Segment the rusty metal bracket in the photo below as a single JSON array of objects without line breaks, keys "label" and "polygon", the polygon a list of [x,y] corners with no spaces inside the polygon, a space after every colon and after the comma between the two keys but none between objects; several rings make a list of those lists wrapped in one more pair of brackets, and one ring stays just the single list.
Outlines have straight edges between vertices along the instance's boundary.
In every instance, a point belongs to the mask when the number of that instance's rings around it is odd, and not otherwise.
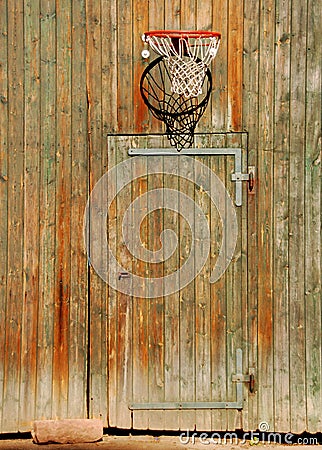
[{"label": "rusty metal bracket", "polygon": [[237,348],[236,353],[236,366],[237,374],[232,375],[232,379],[236,384],[236,401],[204,402],[201,401],[197,402],[162,402],[140,403],[132,403],[128,406],[130,410],[181,410],[194,409],[198,410],[203,409],[235,409],[239,410],[243,409],[243,379],[244,375],[241,375],[242,371],[242,350]]},{"label": "rusty metal bracket", "polygon": [[[235,182],[235,206],[242,206],[242,182],[246,180],[251,186],[250,176],[253,180],[253,175],[242,173],[242,148],[224,148],[191,148],[183,149],[179,152],[174,148],[130,148],[128,152],[129,156],[174,156],[179,157],[183,155],[188,156],[205,156],[209,155],[211,156],[215,155],[220,156],[234,156],[234,172],[231,179]],[[241,179],[245,176],[247,180]]]}]

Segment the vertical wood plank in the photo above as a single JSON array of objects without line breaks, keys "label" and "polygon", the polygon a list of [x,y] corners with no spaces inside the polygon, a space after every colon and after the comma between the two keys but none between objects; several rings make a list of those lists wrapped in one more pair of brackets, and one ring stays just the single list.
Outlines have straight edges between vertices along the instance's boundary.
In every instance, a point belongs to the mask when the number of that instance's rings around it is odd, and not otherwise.
[{"label": "vertical wood plank", "polygon": [[[149,22],[148,26],[149,30],[167,29],[167,21],[172,19],[171,5],[168,1],[164,0],[151,0],[149,3]],[[162,122],[154,117],[151,113],[149,113],[150,119],[150,124],[149,133],[158,133],[164,131],[164,126]],[[149,61],[153,59],[158,56],[151,48],[151,55]]]},{"label": "vertical wood plank", "polygon": [[[141,288],[143,293],[142,297],[133,297],[133,402],[142,403],[146,403],[149,401],[148,366],[148,348],[149,344],[148,325],[148,306],[149,302],[147,288],[145,281],[147,274],[148,263],[136,256],[133,262],[132,269],[134,273],[142,278]],[[143,157],[139,158],[134,158],[132,162],[132,172],[133,176],[132,189],[132,201],[137,200],[137,206],[133,213],[133,220],[137,224],[137,217],[142,218],[146,215],[147,209],[147,197],[142,197],[147,192],[148,186],[147,163],[147,158]],[[133,429],[147,429],[149,425],[149,411],[133,411]],[[147,240],[147,219],[145,218],[142,222],[139,230],[133,230],[133,237],[139,236],[143,245],[145,245]],[[134,146],[147,148],[147,137],[137,138],[134,142]],[[145,176],[136,179],[141,172],[145,172]],[[136,247],[138,255],[140,255],[139,249]]]},{"label": "vertical wood plank", "polygon": [[[102,118],[107,116],[107,111],[102,112],[102,27],[101,22],[102,12],[100,0],[86,2],[86,78],[87,100],[87,134],[89,158],[89,189],[92,190],[104,172],[103,156],[104,146],[102,126]],[[105,426],[107,425],[107,382],[106,337],[106,285],[91,267],[90,273],[89,302],[90,300],[88,327],[89,325],[89,365],[90,369],[88,409],[90,418],[101,418]],[[100,242],[97,243],[99,249]]]},{"label": "vertical wood plank", "polygon": [[[226,351],[227,317],[226,304],[226,277],[225,273],[217,282],[210,285],[211,315],[211,401],[227,401],[226,382],[226,364],[227,366]],[[224,217],[219,216],[216,205],[212,203],[210,216],[211,230],[210,266],[212,271],[215,266],[219,253],[224,231]],[[224,156],[215,156],[210,158],[210,168],[221,180],[225,185],[226,181],[226,164]],[[212,410],[212,430],[226,430],[227,424],[227,415],[226,411],[220,410]],[[226,147],[226,134],[221,135],[212,135],[210,143],[211,147]],[[211,186],[211,196],[215,195],[217,188],[213,183]],[[224,199],[219,199],[221,203],[218,206],[225,210]]]},{"label": "vertical wood plank", "polygon": [[[117,8],[117,0],[101,0],[101,25],[102,33],[101,37],[102,55],[102,112],[103,132],[105,137],[109,133],[114,133],[118,131],[117,108],[117,101],[116,101],[118,77],[117,51],[118,39],[123,39],[118,34]],[[126,42],[122,40],[123,45],[125,46]]]},{"label": "vertical wood plank", "polygon": [[149,127],[149,111],[142,98],[140,92],[140,82],[141,76],[148,62],[143,59],[141,55],[141,52],[143,48],[142,36],[144,32],[148,31],[149,23],[149,4],[144,0],[136,0],[133,5],[133,82],[133,128],[137,134],[138,133],[147,132]]},{"label": "vertical wood plank", "polygon": [[[118,290],[116,298],[117,299],[116,312],[116,344],[117,348],[116,369],[117,381],[116,385],[117,389],[116,421],[119,428],[132,428],[131,412],[128,407],[132,397],[132,360],[133,356],[132,351],[132,297]],[[128,224],[123,224],[124,215],[131,202],[131,182],[119,192],[116,199],[117,210],[116,221],[116,230],[117,234],[116,249],[116,259],[125,271],[131,272],[132,268],[132,258],[127,246],[127,242],[132,238],[131,233],[132,231]],[[116,181],[117,190],[124,180],[128,175],[128,170],[122,166],[120,164],[128,158],[127,152],[129,147],[130,140],[127,136],[118,140],[116,159],[117,164]],[[123,287],[130,287],[131,283],[131,277],[127,278],[119,278],[118,286]]]},{"label": "vertical wood plank", "polygon": [[291,366],[290,377],[291,423],[291,431],[300,433],[306,429],[306,417],[305,394],[306,390],[305,367],[305,315],[304,292],[304,270],[302,270],[305,253],[304,248],[304,188],[305,104],[305,92],[306,58],[302,57],[304,48],[306,48],[307,16],[306,5],[299,1],[292,1],[292,41],[291,62],[292,68],[290,82],[290,164],[289,174],[290,180],[289,206],[290,210],[289,241],[290,266],[289,271],[290,293],[290,340],[291,344],[290,353]]},{"label": "vertical wood plank", "polygon": [[259,70],[260,74],[258,131],[258,206],[258,287],[258,380],[259,384],[258,395],[258,423],[263,420],[272,426],[274,414],[273,409],[273,321],[272,290],[273,286],[272,269],[273,260],[272,256],[273,210],[273,167],[272,163],[273,133],[273,114],[274,60],[271,56],[274,49],[275,21],[274,12],[275,0],[264,0],[261,5],[260,16],[260,48]]},{"label": "vertical wood plank", "polygon": [[211,66],[211,70],[213,82],[213,87],[211,108],[212,124],[212,129],[216,131],[226,131],[228,122],[228,113],[227,109],[228,101],[228,57],[228,2],[223,2],[220,0],[213,0],[213,9],[212,26],[213,30],[221,33],[221,40],[218,52],[214,61]]},{"label": "vertical wood plank", "polygon": [[[203,260],[204,255],[208,255],[204,266],[198,275],[195,279],[195,351],[196,377],[195,381],[196,385],[195,401],[208,401],[211,396],[211,379],[210,370],[211,366],[210,343],[210,316],[211,312],[210,301],[210,285],[209,280],[210,276],[209,257],[210,243],[207,238],[208,230],[203,223],[203,218],[210,218],[209,189],[209,178],[207,169],[209,165],[211,156],[204,157],[195,157],[196,161],[201,163],[204,167],[196,177],[195,173],[195,214],[194,221],[195,233],[199,234],[200,240],[195,242],[195,267],[202,258]],[[211,412],[200,410],[196,412],[196,428],[199,430],[211,430]],[[208,147],[209,143],[206,138],[197,136],[196,139],[196,147]],[[200,218],[200,213],[205,216]],[[209,220],[207,220],[209,228],[210,226]],[[199,213],[197,208],[203,212]]]},{"label": "vertical wood plank", "polygon": [[40,55],[39,4],[31,5],[31,1],[24,1],[24,51],[25,67],[24,72],[25,90],[24,103],[25,101],[24,123],[25,128],[24,145],[25,150],[24,185],[24,272],[22,334],[22,355],[21,362],[22,368],[20,384],[20,417],[19,430],[30,430],[30,424],[35,416],[36,378],[37,352],[37,322],[39,290],[39,206],[40,132],[39,124],[40,100]]},{"label": "vertical wood plank", "polygon": [[57,59],[57,92],[56,115],[57,119],[56,128],[57,137],[56,148],[56,178],[57,182],[56,199],[56,249],[55,272],[55,295],[53,373],[53,413],[60,418],[67,418],[69,363],[69,337],[68,330],[69,326],[71,265],[70,254],[71,225],[70,221],[71,211],[71,82],[71,2],[56,1],[57,39],[56,55]]},{"label": "vertical wood plank", "polygon": [[274,244],[274,398],[275,422],[279,424],[278,429],[285,432],[290,429],[289,360],[289,285],[288,281],[289,267],[289,247],[288,243],[289,217],[288,202],[289,184],[288,180],[289,164],[289,120],[290,108],[289,104],[290,88],[289,84],[290,74],[290,3],[285,0],[276,3],[276,30],[275,63],[275,114],[274,127],[275,131],[274,142],[274,229],[275,233]]},{"label": "vertical wood plank", "polygon": [[[227,284],[226,288],[227,310],[227,394],[228,399],[236,398],[236,385],[231,380],[232,374],[236,373],[236,352],[239,347],[243,352],[243,360],[246,356],[243,341],[242,294],[247,291],[247,287],[243,288],[242,284],[243,280],[242,275],[245,250],[245,240],[242,216],[244,205],[235,209],[238,226],[238,237],[234,254],[231,263],[227,270]],[[227,429],[232,430],[237,429],[242,427],[241,418],[241,413],[238,411],[231,410],[227,412]],[[227,158],[226,165],[226,187],[232,199],[234,198],[235,188],[230,180],[231,175],[234,171],[234,163],[233,158]],[[241,135],[232,133],[227,135],[227,147],[242,147]],[[229,223],[227,223],[226,231],[229,237]],[[243,167],[245,167],[245,156],[243,159]]]},{"label": "vertical wood plank", "polygon": [[[195,280],[194,280],[184,288],[180,290],[180,309],[179,313],[180,317],[180,352],[179,356],[180,368],[180,401],[195,401],[196,389],[195,342],[196,329],[195,320]],[[195,186],[190,180],[194,180],[194,166],[188,159],[179,160],[179,176],[180,174],[179,186],[180,192],[184,193],[194,201],[195,196]],[[180,238],[179,242],[180,262],[187,260],[193,246],[193,235],[186,220],[180,214],[179,221],[179,226]],[[180,429],[185,430],[194,430],[196,421],[196,412],[192,410],[190,411],[182,411],[179,413],[180,421]],[[194,230],[195,225],[193,220],[190,227]],[[182,206],[179,210],[182,215],[184,212]],[[193,266],[190,270],[195,270]]]},{"label": "vertical wood plank", "polygon": [[[180,292],[175,292],[165,297],[164,302],[164,401],[177,401],[181,398],[179,389],[180,383],[180,367],[179,363],[180,349]],[[164,188],[179,191],[179,170],[180,158],[171,157],[163,157],[165,174],[172,173],[164,176]],[[173,200],[172,206],[174,211],[164,211],[163,230],[171,229],[178,237],[180,237],[178,212],[180,208],[179,193]],[[174,273],[182,266],[183,260],[180,261],[179,248],[179,243],[174,253],[171,257],[164,261],[164,277]],[[180,425],[179,419],[179,415],[177,411],[166,411],[165,416],[164,425],[165,429],[178,430]],[[177,287],[174,282],[171,288],[175,291]],[[169,283],[167,280],[165,288],[170,288]],[[168,145],[164,141],[163,145]]]},{"label": "vertical wood plank", "polygon": [[24,192],[23,187],[24,165],[24,125],[23,121],[24,111],[24,65],[23,40],[24,27],[23,16],[24,10],[22,1],[11,1],[7,9],[8,18],[8,98],[9,111],[8,124],[8,234],[7,287],[7,305],[6,309],[4,367],[3,401],[2,406],[5,413],[2,418],[2,432],[18,431],[18,418],[20,398],[19,393],[19,381],[21,373],[21,332],[23,288],[23,238],[24,232],[23,219]]},{"label": "vertical wood plank", "polygon": [[[0,193],[0,212],[2,220],[0,222],[0,317],[0,331],[2,329],[0,343],[0,354],[4,355],[5,347],[6,300],[7,298],[7,269],[8,247],[7,232],[8,234],[8,61],[7,57],[8,47],[8,26],[7,1],[0,1],[0,100]],[[4,411],[2,407],[3,403],[4,360],[3,355],[0,361],[0,432],[2,429],[2,419]]]},{"label": "vertical wood plank", "polygon": [[[213,13],[212,4],[212,0],[197,0],[196,21],[196,29],[201,30],[212,30],[212,23]],[[211,115],[212,111],[212,95],[211,95],[209,103],[207,107],[198,124],[198,130],[202,130],[203,133],[212,131],[212,119]],[[211,72],[213,73],[212,67],[210,67]]]},{"label": "vertical wood plank", "polygon": [[229,14],[227,35],[228,43],[228,55],[227,53],[228,65],[227,81],[228,87],[228,121],[227,126],[229,130],[237,131],[241,131],[242,121],[242,92],[243,86],[242,82],[243,58],[243,16],[244,10],[243,5],[243,1],[235,0],[228,0],[228,8]]},{"label": "vertical wood plank", "polygon": [[133,121],[133,114],[134,110],[133,105],[133,39],[133,21],[132,12],[133,5],[132,0],[119,0],[117,4],[118,6],[118,40],[117,44],[118,68],[117,98],[118,114],[118,128],[119,132],[128,133],[134,130]]},{"label": "vertical wood plank", "polygon": [[[155,297],[155,289],[151,282],[149,294],[152,297],[148,299],[149,325],[149,402],[160,402],[164,401],[164,348],[165,344],[164,339],[164,297]],[[149,191],[158,190],[148,196],[148,210],[150,213],[148,219],[148,247],[151,251],[155,252],[160,249],[161,244],[160,237],[164,227],[164,205],[162,188],[164,184],[163,169],[163,157],[159,156],[148,158],[147,167],[149,173],[157,169],[158,173],[154,173],[148,176],[148,187]],[[164,417],[165,413],[162,411],[149,411],[149,429],[164,429]],[[149,278],[162,278],[164,275],[164,269],[163,262],[149,263]],[[151,136],[149,139],[149,145],[153,148],[159,147],[161,138],[158,136]]]},{"label": "vertical wood plank", "polygon": [[[117,291],[109,287],[108,292],[108,345],[107,349],[108,355],[108,377],[107,381],[108,385],[108,426],[117,426],[116,416],[117,418],[117,404],[118,400],[117,387],[117,361],[118,357],[117,338]],[[108,242],[112,252],[116,256],[117,236],[117,214],[118,214],[116,202],[115,200],[110,206],[108,218]],[[118,142],[116,138],[112,137],[108,137],[108,169],[111,170],[117,163]],[[116,186],[116,174],[115,170],[110,182]],[[112,266],[110,271],[117,271]]]},{"label": "vertical wood plank", "polygon": [[55,225],[56,169],[55,165],[56,157],[56,41],[56,25],[55,2],[42,0],[40,4],[40,48],[41,64],[40,69],[41,87],[40,124],[41,138],[40,201],[40,248],[39,281],[38,336],[36,414],[36,418],[52,418],[52,378],[53,356],[53,325],[54,295],[55,251]]},{"label": "vertical wood plank", "polygon": [[68,383],[68,417],[79,418],[87,418],[87,398],[87,342],[88,278],[88,267],[83,242],[83,218],[88,192],[88,170],[87,127],[86,67],[86,21],[85,0],[73,4],[72,27],[72,53],[71,70],[72,82],[71,127],[72,137],[71,197],[72,201],[71,210],[71,299],[69,321],[69,363],[70,369]]},{"label": "vertical wood plank", "polygon": [[306,386],[307,418],[307,428],[309,432],[314,433],[319,432],[322,428],[322,366],[321,345],[322,339],[321,332],[322,328],[321,319],[321,213],[321,142],[320,138],[321,122],[321,98],[320,94],[321,86],[321,71],[318,66],[322,56],[322,48],[319,29],[318,17],[321,17],[321,4],[309,0],[308,4],[307,33],[306,89],[306,96],[305,169],[305,291],[306,313]]},{"label": "vertical wood plank", "polygon": [[[247,295],[248,301],[248,306],[247,323],[249,334],[249,358],[248,362],[249,368],[254,369],[256,379],[258,379],[257,373],[258,363],[258,332],[258,255],[258,198],[257,194],[258,186],[258,128],[259,106],[259,62],[260,4],[255,0],[246,0],[244,10],[244,44],[243,77],[244,88],[243,93],[243,129],[248,131],[248,146],[247,144],[248,164],[256,167],[254,191],[252,195],[248,194],[248,234],[247,238],[248,246],[248,291]],[[257,413],[258,396],[256,392],[248,395],[248,429],[257,429],[258,424]]]}]

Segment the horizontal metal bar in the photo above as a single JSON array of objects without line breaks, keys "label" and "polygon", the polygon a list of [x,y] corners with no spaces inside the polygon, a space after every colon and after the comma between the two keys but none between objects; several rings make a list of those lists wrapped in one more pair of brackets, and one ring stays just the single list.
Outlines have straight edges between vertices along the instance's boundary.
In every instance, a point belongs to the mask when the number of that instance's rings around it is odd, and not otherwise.
[{"label": "horizontal metal bar", "polygon": [[198,409],[243,409],[243,404],[239,402],[161,402],[159,403],[134,403],[128,406],[130,410],[175,410]]},{"label": "horizontal metal bar", "polygon": [[228,148],[225,147],[221,148],[191,148],[183,149],[179,152],[174,148],[130,148],[127,153],[131,156],[177,156],[188,155],[192,156],[215,155],[231,155],[235,156],[239,152],[241,152],[241,148]]}]

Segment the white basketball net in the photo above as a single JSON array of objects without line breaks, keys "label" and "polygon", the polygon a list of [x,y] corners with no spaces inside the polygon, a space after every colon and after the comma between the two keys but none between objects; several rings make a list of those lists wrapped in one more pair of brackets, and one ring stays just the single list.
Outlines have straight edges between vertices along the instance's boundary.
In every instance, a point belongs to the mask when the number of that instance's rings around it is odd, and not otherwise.
[{"label": "white basketball net", "polygon": [[220,36],[191,38],[192,37],[183,37],[178,39],[179,45],[176,49],[170,36],[162,37],[148,35],[143,38],[151,47],[155,51],[166,58],[167,64],[169,69],[171,82],[171,91],[179,95],[183,95],[188,98],[197,96],[202,93],[202,87],[207,68],[215,57],[219,48]]}]

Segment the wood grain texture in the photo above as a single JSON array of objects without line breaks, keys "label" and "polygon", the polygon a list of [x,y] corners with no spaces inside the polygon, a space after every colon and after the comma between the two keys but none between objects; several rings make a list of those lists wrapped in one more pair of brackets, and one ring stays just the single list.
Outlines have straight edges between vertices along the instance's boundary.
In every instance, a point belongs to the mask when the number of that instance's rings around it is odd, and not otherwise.
[{"label": "wood grain texture", "polygon": [[306,384],[307,406],[307,427],[312,433],[319,432],[322,427],[322,379],[321,332],[322,328],[321,319],[321,233],[321,138],[320,134],[321,126],[321,98],[319,91],[321,84],[321,72],[318,68],[317,61],[321,61],[322,53],[322,48],[317,17],[321,16],[321,5],[310,1],[308,5],[307,30],[307,47],[306,86],[305,161],[305,287],[306,343]]},{"label": "wood grain texture", "polygon": [[271,75],[274,69],[274,61],[271,57],[274,48],[274,41],[275,33],[274,29],[275,17],[274,1],[268,0],[261,4],[260,18],[259,47],[260,54],[259,65],[259,95],[258,134],[258,181],[259,185],[258,192],[258,241],[257,245],[258,257],[258,362],[258,421],[265,421],[272,427],[274,413],[273,408],[273,278],[272,274],[273,266],[273,167],[273,137],[274,133],[273,120],[273,113],[274,79]]},{"label": "wood grain texture", "polygon": [[[29,431],[32,420],[59,417],[102,417],[105,426],[169,429],[254,429],[265,419],[273,430],[294,433],[320,431],[322,414],[321,323],[321,42],[319,32],[320,3],[312,0],[243,0],[205,0],[138,0],[38,0],[0,0],[0,343],[0,432]],[[94,246],[101,251],[106,232],[112,249],[127,269],[143,275],[172,273],[186,260],[194,237],[182,216],[158,208],[142,223],[141,236],[149,248],[158,249],[160,234],[166,226],[179,235],[178,248],[166,262],[152,266],[131,256],[122,244],[121,215],[132,200],[155,186],[174,187],[192,197],[205,211],[211,227],[211,253],[199,277],[177,293],[149,301],[116,292],[89,267],[83,244],[83,214],[89,193],[106,171],[127,158],[129,146],[170,147],[161,122],[152,117],[139,95],[140,74],[156,54],[143,62],[141,35],[146,29],[215,29],[223,34],[218,54],[212,65],[213,90],[210,103],[198,127],[197,146],[244,146],[243,166],[256,165],[255,188],[252,194],[243,185],[243,207],[237,209],[239,238],[233,262],[223,278],[213,285],[207,284],[209,270],[215,263],[222,234],[221,221],[215,206],[184,176],[193,175],[193,167],[181,159],[170,159],[171,175],[148,175],[154,159],[141,160],[131,166],[132,176],[143,168],[147,175],[134,181],[110,207],[107,224]],[[236,348],[243,348],[244,372],[255,371],[255,393],[243,388],[245,403],[242,413],[222,411],[129,412],[129,401],[159,401],[234,400],[236,390],[230,379],[235,370]],[[232,197],[234,192],[232,157],[201,158],[225,183]],[[127,173],[118,172],[111,182],[114,187]],[[142,212],[147,208],[147,197],[136,203]],[[163,202],[160,191],[154,201],[155,208]],[[159,158],[158,163],[163,168],[166,158]],[[126,230],[128,240],[133,230]]]},{"label": "wood grain texture", "polygon": [[275,126],[276,132],[274,146],[274,226],[275,233],[274,246],[274,322],[275,326],[274,333],[274,395],[275,421],[279,423],[280,430],[288,430],[290,426],[290,421],[289,348],[290,344],[289,335],[289,304],[290,300],[289,285],[289,238],[288,234],[289,228],[289,180],[288,176],[290,155],[289,140],[289,122],[290,106],[289,102],[290,90],[290,35],[291,31],[290,12],[290,5],[288,1],[284,1],[277,4],[276,15],[275,71],[276,84],[275,89]]},{"label": "wood grain texture", "polygon": [[24,245],[23,232],[24,191],[23,186],[24,158],[24,94],[23,90],[24,80],[23,3],[14,0],[7,6],[8,32],[8,104],[9,108],[8,125],[8,219],[7,246],[8,251],[7,262],[7,288],[5,334],[3,392],[3,399],[2,406],[4,413],[2,417],[2,430],[7,433],[12,429],[17,429],[19,419],[20,390],[19,381],[21,373],[21,365],[22,337],[21,333],[22,323],[22,313],[21,302],[23,298],[23,249]]},{"label": "wood grain texture", "polygon": [[1,1],[0,6],[1,10],[0,15],[0,94],[1,98],[0,107],[1,112],[0,117],[0,212],[2,219],[0,222],[0,312],[0,353],[2,356],[0,360],[0,426],[2,431],[2,419],[4,411],[2,407],[3,401],[3,388],[5,364],[4,351],[5,353],[5,335],[7,292],[7,269],[8,247],[8,187],[8,118],[9,111],[8,104],[8,61],[7,56],[8,38],[7,1]]},{"label": "wood grain texture", "polygon": [[40,164],[40,33],[38,17],[40,13],[38,4],[34,12],[29,2],[24,2],[24,41],[25,57],[24,78],[25,94],[24,117],[25,125],[24,148],[24,256],[24,285],[22,319],[22,354],[21,363],[23,368],[20,381],[21,415],[20,429],[29,430],[30,423],[35,416],[35,407],[37,351],[37,331],[39,284],[39,197],[40,185],[39,180]]},{"label": "wood grain texture", "polygon": [[71,257],[70,253],[71,225],[70,219],[71,215],[71,43],[71,12],[71,3],[58,1],[56,5],[57,42],[56,59],[57,78],[56,129],[56,205],[55,280],[54,315],[54,342],[53,365],[53,414],[60,418],[67,418],[69,365],[69,320],[71,293]]},{"label": "wood grain texture", "polygon": [[305,309],[304,286],[304,272],[302,268],[305,255],[304,244],[305,240],[304,217],[305,200],[304,196],[305,114],[305,90],[306,62],[302,55],[302,49],[306,47],[307,13],[306,6],[299,2],[292,2],[292,37],[293,43],[291,57],[292,70],[290,80],[290,163],[289,174],[290,180],[289,203],[291,214],[289,226],[289,253],[290,257],[289,270],[290,296],[290,339],[291,343],[290,352],[291,363],[290,374],[290,394],[292,407],[291,412],[291,430],[300,433],[306,429],[306,414],[299,413],[305,409],[305,393],[306,389],[305,368]]},{"label": "wood grain texture", "polygon": [[36,418],[47,418],[52,417],[53,353],[54,296],[55,282],[55,235],[56,219],[55,215],[56,177],[56,67],[56,25],[55,2],[42,1],[40,5],[41,10],[40,31],[40,55],[41,61],[40,68],[41,90],[40,123],[41,147],[40,170],[40,234],[39,279],[38,335],[37,369]]},{"label": "wood grain texture", "polygon": [[86,17],[85,0],[73,5],[72,26],[72,43],[71,78],[72,89],[71,96],[71,217],[71,240],[70,244],[71,262],[71,299],[69,319],[69,356],[68,417],[83,418],[87,416],[86,396],[79,394],[87,391],[87,385],[88,307],[88,265],[83,242],[83,231],[82,226],[85,207],[88,194],[88,163],[87,126],[86,66]]}]

